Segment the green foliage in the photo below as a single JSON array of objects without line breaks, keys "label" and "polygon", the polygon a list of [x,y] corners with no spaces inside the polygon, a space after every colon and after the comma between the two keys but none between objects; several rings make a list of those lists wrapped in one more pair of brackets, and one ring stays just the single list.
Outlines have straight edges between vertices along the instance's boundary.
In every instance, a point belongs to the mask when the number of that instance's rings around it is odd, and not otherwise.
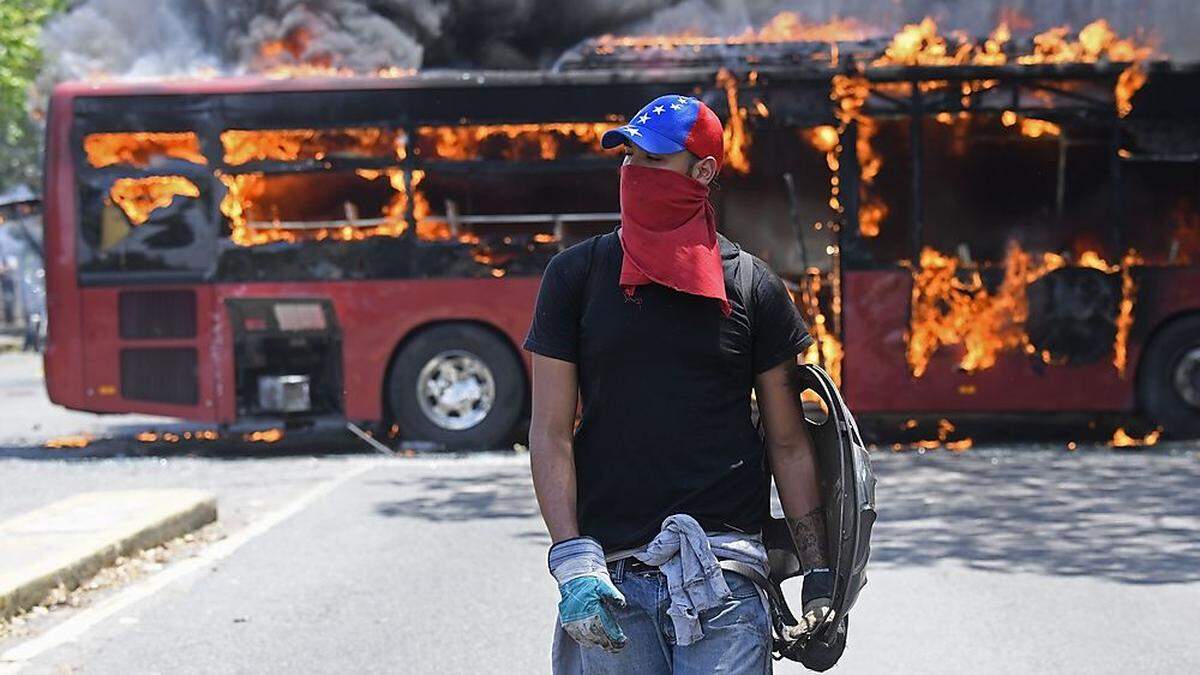
[{"label": "green foliage", "polygon": [[41,65],[40,32],[44,22],[65,5],[65,0],[0,0],[0,191],[18,183],[34,184],[37,180],[40,137],[39,125],[28,115],[27,100],[29,88]]}]

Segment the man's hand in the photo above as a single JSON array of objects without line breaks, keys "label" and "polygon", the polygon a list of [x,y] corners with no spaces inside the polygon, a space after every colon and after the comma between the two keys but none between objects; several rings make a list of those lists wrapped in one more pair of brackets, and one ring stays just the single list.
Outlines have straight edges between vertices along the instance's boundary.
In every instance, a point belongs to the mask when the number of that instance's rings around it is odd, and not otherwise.
[{"label": "man's hand", "polygon": [[831,619],[831,609],[834,581],[834,574],[827,569],[815,569],[805,574],[803,579],[802,596],[802,609],[801,626],[804,633],[810,633],[823,624],[827,617]]},{"label": "man's hand", "polygon": [[626,644],[626,637],[612,614],[610,605],[625,606],[625,599],[612,583],[608,573],[603,551],[599,543],[590,537],[580,537],[559,542],[550,549],[549,558],[550,570],[558,582],[562,598],[559,604],[559,620],[564,630],[582,646],[598,646],[609,652],[619,652]]}]

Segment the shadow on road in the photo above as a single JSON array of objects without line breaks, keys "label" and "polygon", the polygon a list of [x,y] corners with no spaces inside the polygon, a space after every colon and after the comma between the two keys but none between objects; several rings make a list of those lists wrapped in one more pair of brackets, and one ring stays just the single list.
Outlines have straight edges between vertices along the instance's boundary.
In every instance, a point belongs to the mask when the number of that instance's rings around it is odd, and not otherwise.
[{"label": "shadow on road", "polygon": [[470,476],[432,477],[425,473],[388,481],[371,481],[372,484],[393,486],[398,493],[416,495],[402,500],[382,502],[376,506],[376,511],[382,516],[416,518],[436,522],[484,519],[517,519],[536,518],[538,514],[528,467],[522,464]]},{"label": "shadow on road", "polygon": [[[1200,582],[1200,464],[1194,454],[1171,456],[1114,453],[1014,452],[982,450],[959,455],[932,453],[926,455],[877,453],[879,519],[873,540],[872,566],[877,568],[923,566],[952,561],[980,570],[1105,578],[1130,583]],[[532,492],[528,467],[522,464],[471,475],[433,476],[423,472],[374,484],[388,486],[404,498],[378,503],[375,511],[384,516],[440,522],[498,519],[528,519],[532,527],[520,536],[533,544],[547,544]]]},{"label": "shadow on road", "polygon": [[1057,575],[1101,577],[1123,582],[1153,584],[1200,581],[1200,465],[1195,456],[1171,457],[1101,453],[1094,455],[1030,453],[988,457],[972,456],[885,457],[877,463],[879,520],[873,536],[872,566],[930,565],[942,561],[957,561],[977,569]]}]

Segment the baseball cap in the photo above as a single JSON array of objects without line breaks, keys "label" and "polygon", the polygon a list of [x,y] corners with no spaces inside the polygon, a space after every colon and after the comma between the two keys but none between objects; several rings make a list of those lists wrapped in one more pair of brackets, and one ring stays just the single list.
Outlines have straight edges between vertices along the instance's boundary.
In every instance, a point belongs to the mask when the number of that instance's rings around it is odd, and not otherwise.
[{"label": "baseball cap", "polygon": [[609,130],[601,137],[602,148],[613,148],[629,142],[652,154],[668,154],[688,150],[699,157],[712,156],[717,160],[718,170],[723,162],[723,128],[717,115],[704,103],[693,97],[672,94],[658,97],[645,106],[625,125]]}]

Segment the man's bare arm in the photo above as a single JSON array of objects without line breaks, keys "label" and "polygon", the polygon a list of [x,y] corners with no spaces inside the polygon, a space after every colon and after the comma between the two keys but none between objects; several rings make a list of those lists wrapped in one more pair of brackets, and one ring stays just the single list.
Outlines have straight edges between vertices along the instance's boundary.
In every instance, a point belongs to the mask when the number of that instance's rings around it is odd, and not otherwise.
[{"label": "man's bare arm", "polygon": [[821,500],[817,467],[811,439],[805,425],[796,382],[796,363],[789,361],[756,376],[756,393],[759,410],[764,422],[768,456],[787,524],[797,548],[803,571],[828,567],[825,520]]},{"label": "man's bare arm", "polygon": [[553,543],[579,536],[576,509],[576,483],[573,450],[573,436],[578,397],[576,365],[572,363],[535,354],[532,358],[533,369],[532,396],[532,414],[529,435],[532,477],[539,506]]}]

